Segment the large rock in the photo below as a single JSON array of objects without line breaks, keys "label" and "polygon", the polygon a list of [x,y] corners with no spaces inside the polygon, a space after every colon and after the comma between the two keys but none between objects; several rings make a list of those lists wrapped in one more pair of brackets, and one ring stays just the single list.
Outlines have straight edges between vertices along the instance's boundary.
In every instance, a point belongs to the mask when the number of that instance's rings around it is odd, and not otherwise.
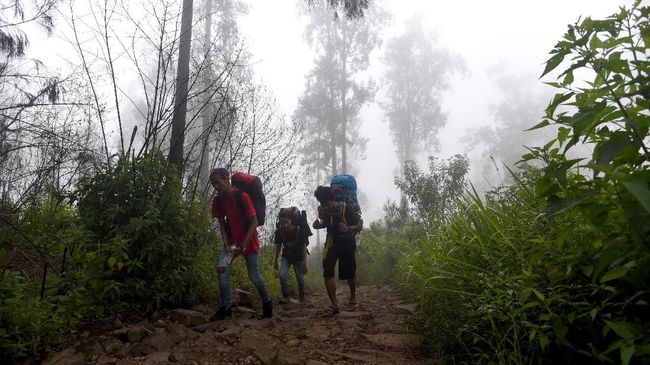
[{"label": "large rock", "polygon": [[143,344],[147,344],[152,346],[158,351],[165,351],[169,350],[172,345],[174,344],[171,338],[165,333],[155,333],[142,341]]},{"label": "large rock", "polygon": [[111,355],[116,354],[123,348],[124,344],[118,339],[114,338],[110,338],[103,344],[104,350],[105,348],[106,353]]},{"label": "large rock", "polygon": [[153,353],[157,351],[157,349],[153,346],[152,345],[141,342],[142,343],[137,343],[132,346],[128,352],[129,355],[137,357],[138,356],[146,356]]},{"label": "large rock", "polygon": [[143,363],[143,365],[154,365],[169,364],[169,352],[167,351],[164,351],[160,352],[156,352],[149,355],[148,355]]},{"label": "large rock", "polygon": [[175,309],[171,314],[170,319],[172,322],[176,322],[183,325],[188,327],[192,327],[204,324],[208,322],[208,320],[204,314],[200,312],[186,309]]},{"label": "large rock", "polygon": [[251,329],[246,331],[245,335],[241,337],[238,348],[244,350],[249,353],[253,353],[255,357],[259,359],[261,363],[267,365],[272,364],[277,356],[277,346],[273,338],[259,331]]},{"label": "large rock", "polygon": [[83,354],[79,353],[72,347],[70,347],[59,352],[53,355],[44,361],[42,365],[82,365],[85,363]]},{"label": "large rock", "polygon": [[140,342],[144,337],[146,333],[145,327],[138,325],[129,328],[127,332],[127,338],[129,342],[134,343]]}]

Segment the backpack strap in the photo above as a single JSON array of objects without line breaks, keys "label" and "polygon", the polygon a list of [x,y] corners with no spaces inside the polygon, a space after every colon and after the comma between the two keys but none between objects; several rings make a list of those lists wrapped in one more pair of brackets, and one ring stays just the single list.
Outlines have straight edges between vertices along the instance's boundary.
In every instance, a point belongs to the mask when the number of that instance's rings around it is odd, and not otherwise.
[{"label": "backpack strap", "polygon": [[251,223],[251,218],[247,217],[246,210],[246,206],[243,201],[242,195],[244,191],[240,189],[236,189],[235,193],[235,197],[236,203],[241,213],[245,226],[246,229],[248,229]]}]

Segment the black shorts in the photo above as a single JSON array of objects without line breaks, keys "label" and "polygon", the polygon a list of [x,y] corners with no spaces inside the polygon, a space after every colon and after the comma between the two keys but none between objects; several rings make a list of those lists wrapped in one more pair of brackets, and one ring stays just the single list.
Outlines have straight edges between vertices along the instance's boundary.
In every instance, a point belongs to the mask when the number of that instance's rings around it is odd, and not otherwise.
[{"label": "black shorts", "polygon": [[323,261],[323,274],[324,278],[330,278],[334,277],[334,271],[335,265],[338,259],[339,280],[343,280],[355,278],[356,268],[356,259],[355,255],[356,249],[356,242],[354,237],[346,238],[335,239],[331,247],[327,251]]}]

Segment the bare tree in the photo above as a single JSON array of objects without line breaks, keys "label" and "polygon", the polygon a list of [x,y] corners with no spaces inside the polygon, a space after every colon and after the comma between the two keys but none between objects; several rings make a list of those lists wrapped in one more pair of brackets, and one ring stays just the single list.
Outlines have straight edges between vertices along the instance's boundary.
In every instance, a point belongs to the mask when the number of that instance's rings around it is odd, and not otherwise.
[{"label": "bare tree", "polygon": [[174,111],[172,125],[169,159],[170,163],[176,165],[181,175],[183,170],[183,150],[185,127],[185,120],[187,108],[189,74],[190,54],[192,27],[193,0],[183,0],[183,6],[181,24],[181,33],[179,43],[179,54],[177,66],[176,85],[176,89],[174,99]]}]

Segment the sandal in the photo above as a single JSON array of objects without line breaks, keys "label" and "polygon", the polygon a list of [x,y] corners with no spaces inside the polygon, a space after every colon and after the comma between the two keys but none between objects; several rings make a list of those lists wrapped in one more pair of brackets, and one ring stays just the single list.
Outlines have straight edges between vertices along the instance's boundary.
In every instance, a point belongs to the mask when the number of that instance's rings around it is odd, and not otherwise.
[{"label": "sandal", "polygon": [[331,317],[337,315],[340,311],[340,310],[338,306],[330,306],[329,310],[325,313],[325,317]]}]

